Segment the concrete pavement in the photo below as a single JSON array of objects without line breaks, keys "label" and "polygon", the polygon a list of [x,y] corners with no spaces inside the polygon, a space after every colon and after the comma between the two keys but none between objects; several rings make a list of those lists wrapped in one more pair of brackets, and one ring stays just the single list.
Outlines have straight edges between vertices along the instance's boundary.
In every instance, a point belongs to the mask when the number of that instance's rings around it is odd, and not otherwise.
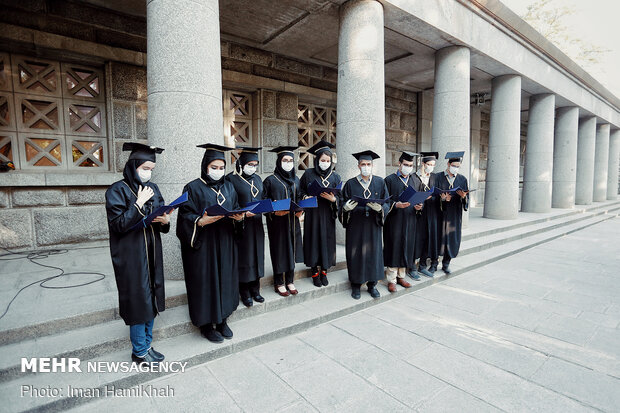
[{"label": "concrete pavement", "polygon": [[620,407],[620,303],[619,267],[620,218],[615,218],[445,281],[285,338],[280,339],[149,382],[153,386],[174,388],[174,398],[103,398],[71,411],[115,410],[128,411],[151,409],[155,411],[465,411],[618,411]]}]

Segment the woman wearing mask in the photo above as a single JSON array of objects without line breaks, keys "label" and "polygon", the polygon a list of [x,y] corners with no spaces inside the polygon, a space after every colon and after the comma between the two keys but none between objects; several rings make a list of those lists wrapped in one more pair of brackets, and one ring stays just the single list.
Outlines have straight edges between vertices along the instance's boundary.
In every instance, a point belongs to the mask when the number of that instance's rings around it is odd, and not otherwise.
[{"label": "woman wearing mask", "polygon": [[[304,219],[304,231],[303,238],[304,262],[311,270],[312,281],[316,287],[328,286],[327,270],[336,264],[336,241],[335,226],[338,210],[338,196],[326,192],[317,197],[318,207],[307,210]],[[341,178],[334,170],[332,149],[336,146],[328,142],[321,140],[307,151],[314,156],[314,167],[306,170],[301,178],[300,183],[302,196],[308,196],[308,186],[317,181],[322,187],[335,188],[341,183]]]},{"label": "woman wearing mask", "polygon": [[[303,254],[300,221],[302,212],[293,213],[288,211],[278,211],[267,215],[267,225],[270,248],[270,253],[273,269],[275,291],[282,296],[296,295],[298,291],[293,283],[295,262],[303,262]],[[296,203],[300,198],[300,182],[295,173],[294,159],[294,151],[299,147],[293,146],[282,146],[270,150],[277,154],[276,166],[273,174],[265,179],[263,198],[275,201],[289,198]]]},{"label": "woman wearing mask", "polygon": [[[242,302],[247,307],[253,306],[253,301],[261,303],[265,300],[260,294],[260,280],[264,275],[264,233],[262,215],[255,215],[248,211],[245,218],[243,232],[239,239],[238,252],[239,290]],[[238,147],[241,151],[235,165],[234,171],[227,175],[227,179],[232,183],[237,194],[240,206],[244,207],[252,202],[262,200],[263,184],[260,176],[256,173],[259,164],[258,151],[262,148]]]},{"label": "woman wearing mask", "polygon": [[161,239],[160,234],[169,232],[169,214],[164,214],[156,218],[150,226],[141,225],[141,220],[155,209],[165,204],[157,185],[150,182],[152,170],[155,168],[156,154],[162,153],[163,149],[136,143],[124,143],[122,150],[131,152],[123,172],[123,179],[111,185],[106,192],[106,208],[110,237],[110,248],[119,296],[119,315],[130,328],[130,338],[132,345],[132,360],[137,363],[153,364],[163,360],[164,356],[151,347],[153,325],[155,316],[165,309],[165,298]]},{"label": "woman wearing mask", "polygon": [[242,232],[244,215],[238,214],[228,218],[223,216],[209,216],[204,209],[217,204],[228,210],[234,210],[239,208],[237,195],[232,184],[224,178],[226,161],[225,154],[230,148],[213,144],[197,145],[205,150],[201,166],[201,177],[187,184],[183,190],[188,193],[188,201],[180,207],[177,223],[177,236],[180,241],[190,317],[193,324],[200,328],[201,334],[210,341],[218,343],[230,338],[234,335],[226,321],[239,304],[239,283],[237,261],[237,245],[234,238]]}]

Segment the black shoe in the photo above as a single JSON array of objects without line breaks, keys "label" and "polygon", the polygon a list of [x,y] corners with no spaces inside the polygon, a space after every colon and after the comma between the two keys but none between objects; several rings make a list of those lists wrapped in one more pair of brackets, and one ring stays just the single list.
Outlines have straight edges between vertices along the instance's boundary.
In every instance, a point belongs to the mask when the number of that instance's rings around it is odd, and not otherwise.
[{"label": "black shoe", "polygon": [[407,272],[407,275],[411,278],[416,281],[420,280],[420,277],[414,269],[412,269]]},{"label": "black shoe", "polygon": [[218,324],[216,330],[220,333],[223,338],[228,339],[232,339],[233,335],[233,333],[229,326],[228,326],[226,321],[224,321],[220,324]]},{"label": "black shoe", "polygon": [[354,288],[353,290],[352,288],[351,296],[353,299],[358,300],[361,298],[361,293],[359,288]]},{"label": "black shoe", "polygon": [[163,354],[155,350],[151,347],[148,352],[149,353],[150,353],[153,358],[157,361],[163,361],[165,357]]},{"label": "black shoe", "polygon": [[431,273],[435,273],[437,270],[437,264],[432,264],[429,269],[430,274]]},{"label": "black shoe", "polygon": [[253,305],[253,301],[251,297],[242,297],[242,303],[247,307],[252,307]]},{"label": "black shoe", "polygon": [[320,278],[320,280],[323,286],[328,286],[329,282],[327,278],[327,274],[325,271],[321,271]]},{"label": "black shoe", "polygon": [[266,300],[259,294],[257,294],[252,297],[254,301],[259,302],[257,303],[262,303]]},{"label": "black shoe", "polygon": [[419,267],[418,272],[425,276],[432,278],[435,276],[425,268],[420,268]]},{"label": "black shoe", "polygon": [[376,299],[380,297],[380,293],[379,292],[376,288],[377,287],[373,286],[368,288],[368,291],[371,297]]},{"label": "black shoe", "polygon": [[323,284],[322,283],[320,278],[320,274],[321,273],[317,272],[316,273],[312,275],[312,281],[314,286],[317,287],[322,287]]},{"label": "black shoe", "polygon": [[210,323],[203,326],[201,326],[200,330],[202,335],[207,339],[212,342],[216,343],[220,343],[224,341],[224,339],[220,332],[214,329],[212,324]]},{"label": "black shoe", "polygon": [[138,364],[141,366],[153,366],[157,365],[159,361],[155,359],[153,355],[149,352],[147,352],[143,357],[139,357],[132,353],[132,360],[133,362]]},{"label": "black shoe", "polygon": [[449,266],[442,266],[442,271],[447,274],[451,274],[451,269],[450,271]]}]

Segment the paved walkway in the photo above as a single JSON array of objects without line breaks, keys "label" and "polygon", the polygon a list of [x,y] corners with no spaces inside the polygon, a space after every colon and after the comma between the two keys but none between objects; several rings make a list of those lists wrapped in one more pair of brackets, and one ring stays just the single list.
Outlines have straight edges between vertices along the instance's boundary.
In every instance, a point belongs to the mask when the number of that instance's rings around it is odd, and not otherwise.
[{"label": "paved walkway", "polygon": [[103,399],[81,407],[75,411],[144,411],[147,407],[153,411],[374,411],[456,411],[538,411],[542,412],[599,411],[620,411],[620,219],[616,218],[489,265],[447,281],[286,338],[272,342],[151,382],[156,387],[170,386],[176,393],[170,398],[130,399]]}]

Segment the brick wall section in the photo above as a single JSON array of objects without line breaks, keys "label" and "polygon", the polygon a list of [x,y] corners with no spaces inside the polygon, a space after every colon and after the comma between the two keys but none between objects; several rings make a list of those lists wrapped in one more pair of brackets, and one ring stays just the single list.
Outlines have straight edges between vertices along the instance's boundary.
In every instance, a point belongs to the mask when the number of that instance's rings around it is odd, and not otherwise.
[{"label": "brick wall section", "polygon": [[403,150],[416,152],[417,120],[417,97],[416,93],[386,86],[385,106],[386,140],[386,161],[387,172],[394,172],[398,164],[398,159]]}]

